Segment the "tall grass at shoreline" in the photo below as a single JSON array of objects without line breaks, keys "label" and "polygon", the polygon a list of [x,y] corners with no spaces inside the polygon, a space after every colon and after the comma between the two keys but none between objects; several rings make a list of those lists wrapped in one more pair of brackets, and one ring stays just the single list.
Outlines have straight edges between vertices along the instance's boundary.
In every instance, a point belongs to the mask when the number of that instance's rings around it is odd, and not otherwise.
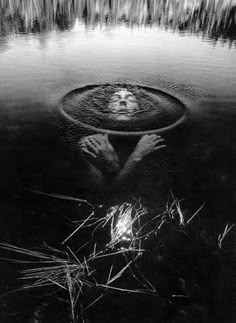
[{"label": "tall grass at shoreline", "polygon": [[201,32],[203,35],[216,38],[221,37],[226,38],[235,37],[235,16],[236,0],[182,0],[178,1],[174,0],[144,0],[140,1],[120,0],[108,1],[110,0],[43,0],[39,1],[33,0],[0,0],[0,7],[1,20],[0,29],[0,36],[11,33],[32,32],[38,32],[55,28],[64,29],[73,28],[76,21],[83,23],[86,27],[93,26],[115,26],[121,23],[128,26],[135,26],[156,25],[175,30],[181,31],[185,30],[191,33],[197,33]]}]

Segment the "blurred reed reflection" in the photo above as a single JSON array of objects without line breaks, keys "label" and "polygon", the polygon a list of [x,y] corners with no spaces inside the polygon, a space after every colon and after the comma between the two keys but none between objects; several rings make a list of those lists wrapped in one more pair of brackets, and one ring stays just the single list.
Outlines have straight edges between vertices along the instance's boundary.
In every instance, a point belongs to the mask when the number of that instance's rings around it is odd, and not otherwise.
[{"label": "blurred reed reflection", "polygon": [[175,31],[191,33],[199,33],[204,36],[216,39],[220,38],[226,39],[235,40],[236,36],[236,0],[140,0],[136,1],[126,0],[0,0],[0,35],[2,36],[14,33],[35,33],[54,29],[65,30],[72,28],[77,20],[87,28],[99,26],[104,26],[115,27],[119,25],[124,25],[128,27],[137,26],[160,26],[166,28],[170,28]]}]

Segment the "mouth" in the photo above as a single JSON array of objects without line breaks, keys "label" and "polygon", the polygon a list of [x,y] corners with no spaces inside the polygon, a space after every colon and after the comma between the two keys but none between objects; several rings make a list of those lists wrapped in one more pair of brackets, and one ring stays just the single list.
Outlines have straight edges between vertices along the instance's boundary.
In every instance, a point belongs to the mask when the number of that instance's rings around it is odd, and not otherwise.
[{"label": "mouth", "polygon": [[126,112],[128,111],[116,111],[115,114],[120,115],[127,115],[130,114]]},{"label": "mouth", "polygon": [[115,116],[115,118],[119,121],[129,121],[131,117],[131,116],[124,113],[117,113]]}]

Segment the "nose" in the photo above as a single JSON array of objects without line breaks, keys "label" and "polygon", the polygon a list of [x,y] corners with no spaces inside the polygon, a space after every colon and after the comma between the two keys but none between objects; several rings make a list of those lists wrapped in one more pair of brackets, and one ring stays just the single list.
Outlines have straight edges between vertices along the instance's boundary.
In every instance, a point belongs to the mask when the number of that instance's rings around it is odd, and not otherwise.
[{"label": "nose", "polygon": [[127,105],[126,100],[120,100],[120,105]]}]

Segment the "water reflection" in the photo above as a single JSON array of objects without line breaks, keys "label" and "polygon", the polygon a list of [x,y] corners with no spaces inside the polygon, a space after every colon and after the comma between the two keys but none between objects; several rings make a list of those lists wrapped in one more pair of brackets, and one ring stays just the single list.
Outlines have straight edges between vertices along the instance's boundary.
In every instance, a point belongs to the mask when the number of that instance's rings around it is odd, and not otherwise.
[{"label": "water reflection", "polygon": [[204,36],[211,37],[215,39],[221,38],[226,39],[235,40],[236,34],[236,0],[230,0],[141,0],[137,1],[123,0],[46,0],[41,1],[29,0],[13,1],[9,0],[0,0],[0,35],[5,35],[13,33],[33,33],[56,29],[66,30],[72,28],[77,20],[84,23],[85,27],[106,26],[114,27],[121,24],[128,26],[148,26],[158,25],[167,28],[171,28],[175,31],[193,33],[200,33]]}]

